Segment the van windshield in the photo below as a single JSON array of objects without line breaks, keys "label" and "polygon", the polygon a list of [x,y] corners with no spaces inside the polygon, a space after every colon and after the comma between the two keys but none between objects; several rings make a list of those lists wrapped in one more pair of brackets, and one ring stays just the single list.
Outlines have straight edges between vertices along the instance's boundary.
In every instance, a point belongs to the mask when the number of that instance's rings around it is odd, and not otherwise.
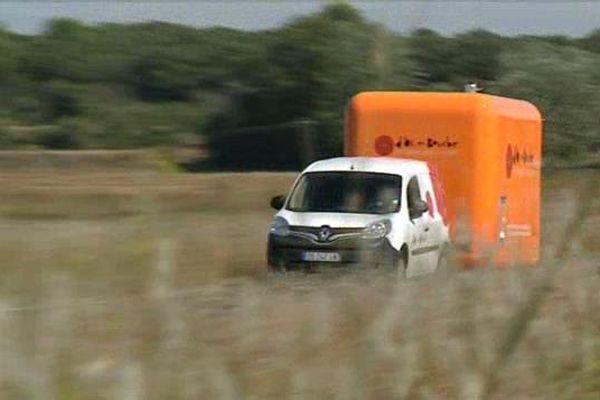
[{"label": "van windshield", "polygon": [[397,175],[378,173],[336,171],[332,172],[314,172],[304,174],[296,185],[290,197],[287,209],[298,212],[325,212],[383,214],[397,212],[400,208],[402,178]]}]

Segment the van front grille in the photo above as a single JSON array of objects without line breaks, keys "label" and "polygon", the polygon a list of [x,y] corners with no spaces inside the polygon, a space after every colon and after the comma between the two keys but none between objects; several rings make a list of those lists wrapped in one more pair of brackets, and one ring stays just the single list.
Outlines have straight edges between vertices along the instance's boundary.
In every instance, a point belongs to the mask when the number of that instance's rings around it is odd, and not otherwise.
[{"label": "van front grille", "polygon": [[[350,234],[356,233],[357,234],[362,232],[364,228],[347,227],[342,228],[331,228],[331,235]],[[322,227],[293,226],[290,226],[289,228],[291,232],[297,232],[308,233],[318,235]]]}]

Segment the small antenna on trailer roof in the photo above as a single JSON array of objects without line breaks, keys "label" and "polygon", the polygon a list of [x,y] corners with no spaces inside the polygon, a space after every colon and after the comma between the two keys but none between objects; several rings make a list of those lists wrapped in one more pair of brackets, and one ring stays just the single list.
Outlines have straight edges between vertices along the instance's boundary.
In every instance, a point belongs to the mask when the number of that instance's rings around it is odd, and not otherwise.
[{"label": "small antenna on trailer roof", "polygon": [[464,91],[468,93],[477,93],[483,91],[483,88],[481,87],[476,83],[467,83],[464,87]]}]

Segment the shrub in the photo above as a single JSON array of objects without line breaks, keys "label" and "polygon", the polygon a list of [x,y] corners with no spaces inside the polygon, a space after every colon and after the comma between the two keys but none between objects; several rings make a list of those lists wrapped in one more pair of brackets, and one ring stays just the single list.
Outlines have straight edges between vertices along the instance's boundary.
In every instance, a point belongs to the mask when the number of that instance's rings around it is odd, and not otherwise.
[{"label": "shrub", "polygon": [[77,132],[74,131],[65,126],[60,126],[54,127],[39,132],[36,139],[36,144],[47,149],[56,150],[68,150],[81,148],[80,140],[77,136]]}]

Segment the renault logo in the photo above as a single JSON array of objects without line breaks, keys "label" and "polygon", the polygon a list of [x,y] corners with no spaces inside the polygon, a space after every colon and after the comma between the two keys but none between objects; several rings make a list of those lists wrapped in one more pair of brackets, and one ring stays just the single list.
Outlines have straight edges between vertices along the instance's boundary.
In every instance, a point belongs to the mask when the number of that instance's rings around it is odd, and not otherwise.
[{"label": "renault logo", "polygon": [[319,241],[325,242],[326,241],[329,239],[332,233],[332,229],[329,226],[325,225],[321,227],[319,232],[318,235]]}]

